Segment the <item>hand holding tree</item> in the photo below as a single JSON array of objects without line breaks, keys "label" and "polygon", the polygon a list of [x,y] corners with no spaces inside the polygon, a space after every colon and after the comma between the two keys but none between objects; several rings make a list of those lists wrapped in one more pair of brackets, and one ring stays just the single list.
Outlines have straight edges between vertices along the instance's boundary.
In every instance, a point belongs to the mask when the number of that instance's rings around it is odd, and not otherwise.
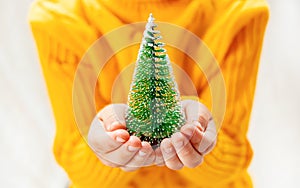
[{"label": "hand holding tree", "polygon": [[203,156],[212,150],[216,142],[216,129],[209,110],[202,104],[196,101],[190,100],[185,100],[181,102],[179,92],[172,71],[171,64],[165,49],[163,48],[164,44],[157,41],[161,38],[159,31],[155,29],[154,18],[150,14],[136,64],[135,71],[129,94],[128,106],[124,104],[113,104],[106,107],[100,111],[94,120],[90,129],[88,139],[89,143],[96,154],[103,163],[112,167],[119,167],[126,171],[131,171],[154,163],[157,165],[166,165],[169,169],[177,170],[185,166],[193,168],[199,165],[203,160]]}]

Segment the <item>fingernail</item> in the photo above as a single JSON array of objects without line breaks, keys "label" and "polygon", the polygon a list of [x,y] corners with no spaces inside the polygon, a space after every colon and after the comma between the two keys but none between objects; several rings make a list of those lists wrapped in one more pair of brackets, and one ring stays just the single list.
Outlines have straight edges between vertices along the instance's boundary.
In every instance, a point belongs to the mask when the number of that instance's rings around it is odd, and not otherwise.
[{"label": "fingernail", "polygon": [[204,129],[200,122],[196,121],[193,121],[193,123],[196,127],[200,129],[200,131],[203,131]]},{"label": "fingernail", "polygon": [[193,133],[193,132],[192,128],[189,128],[183,131],[184,135],[185,133],[190,139],[192,137]]},{"label": "fingernail", "polygon": [[139,148],[138,147],[128,146],[128,151],[133,152],[137,151]]},{"label": "fingernail", "polygon": [[145,156],[146,154],[146,153],[140,150],[139,153],[140,156]]},{"label": "fingernail", "polygon": [[200,126],[201,125],[199,121],[194,120],[192,123],[196,126]]},{"label": "fingernail", "polygon": [[183,145],[183,141],[178,141],[174,143],[174,146],[177,148],[181,148]]},{"label": "fingernail", "polygon": [[112,126],[110,125],[107,126],[107,131],[111,131],[112,130]]},{"label": "fingernail", "polygon": [[117,142],[121,142],[122,143],[126,141],[122,138],[118,136],[117,135],[116,140]]},{"label": "fingernail", "polygon": [[120,124],[118,121],[116,121],[114,122],[109,126],[112,128]]},{"label": "fingernail", "polygon": [[173,151],[172,147],[167,147],[169,148],[165,148],[163,149],[165,153],[171,153]]},{"label": "fingernail", "polygon": [[115,127],[120,123],[116,121],[107,126],[107,130],[110,131],[112,131],[114,127]]}]

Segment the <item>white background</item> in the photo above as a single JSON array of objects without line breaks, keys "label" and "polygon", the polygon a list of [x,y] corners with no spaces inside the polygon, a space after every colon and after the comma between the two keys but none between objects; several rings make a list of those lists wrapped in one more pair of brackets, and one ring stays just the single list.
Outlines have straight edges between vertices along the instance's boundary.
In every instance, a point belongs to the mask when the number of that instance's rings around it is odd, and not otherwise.
[{"label": "white background", "polygon": [[[54,136],[54,123],[43,79],[31,33],[26,19],[31,0],[18,1],[14,0],[6,1],[0,0],[0,129],[0,187],[16,188],[20,187],[27,188],[53,188],[66,187],[68,180],[64,172],[56,163],[52,154],[52,144]],[[300,188],[300,60],[300,0],[274,0],[269,2],[271,11],[271,15],[265,38],[258,79],[255,101],[249,131],[249,137],[255,153],[250,170],[256,188],[276,187]]]}]

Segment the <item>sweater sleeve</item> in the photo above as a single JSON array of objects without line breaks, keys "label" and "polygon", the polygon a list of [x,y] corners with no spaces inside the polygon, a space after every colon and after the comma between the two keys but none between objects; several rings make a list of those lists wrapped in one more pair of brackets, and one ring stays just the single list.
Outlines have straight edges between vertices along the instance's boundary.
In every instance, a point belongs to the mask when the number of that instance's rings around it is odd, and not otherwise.
[{"label": "sweater sleeve", "polygon": [[[252,150],[246,137],[253,100],[257,73],[264,32],[268,18],[268,8],[263,1],[234,1],[235,3],[228,7],[228,11],[224,11],[224,15],[220,15],[220,19],[210,29],[204,39],[219,62],[226,86],[226,111],[222,126],[218,132],[217,145],[211,153],[204,157],[204,163],[195,169],[183,168],[180,173],[195,184],[204,185],[208,187],[213,181],[215,185],[223,185],[231,181],[243,171],[247,169],[252,157]],[[206,105],[211,106],[210,89],[207,85],[200,94],[200,98]]]},{"label": "sweater sleeve", "polygon": [[[74,74],[77,66],[84,51],[96,38],[96,34],[84,24],[84,22],[72,14],[64,12],[65,10],[54,4],[50,4],[46,1],[41,2],[37,1],[31,8],[29,15],[30,24],[36,44],[43,73],[46,83],[55,119],[56,127],[56,134],[54,144],[54,154],[57,161],[66,171],[74,187],[108,187],[115,182],[126,182],[126,179],[134,174],[127,174],[118,168],[113,168],[103,165],[90,148],[78,130],[75,120],[72,107],[72,86],[74,78]],[[64,36],[56,34],[62,32]],[[75,24],[79,27],[72,28]]]}]

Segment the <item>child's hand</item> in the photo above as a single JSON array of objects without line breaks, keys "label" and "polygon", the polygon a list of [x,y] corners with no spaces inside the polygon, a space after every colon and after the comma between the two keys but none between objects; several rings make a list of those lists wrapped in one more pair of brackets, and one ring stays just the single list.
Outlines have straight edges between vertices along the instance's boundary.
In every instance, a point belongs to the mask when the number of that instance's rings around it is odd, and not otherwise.
[{"label": "child's hand", "polygon": [[126,130],[125,121],[125,112],[128,105],[122,104],[113,104],[106,107],[98,113],[93,121],[89,131],[88,137],[88,141],[91,147],[94,151],[103,164],[113,167],[119,167],[126,171],[132,171],[144,166],[152,165],[155,159],[155,154],[152,148],[148,142],[141,142],[140,139],[135,136],[130,136]]},{"label": "child's hand", "polygon": [[[212,150],[216,143],[216,134],[217,136],[216,128],[211,115],[208,109],[202,104],[198,102],[191,100],[185,100],[181,102],[186,116],[187,122],[181,129],[181,131],[174,134],[169,138],[164,139],[161,144],[160,149],[161,151],[156,152],[158,156],[162,156],[164,160],[165,165],[169,168],[174,170],[178,170],[185,166],[192,168],[196,167],[203,162],[203,156],[207,154]],[[156,162],[157,163],[163,164],[161,158],[157,157]]]}]

